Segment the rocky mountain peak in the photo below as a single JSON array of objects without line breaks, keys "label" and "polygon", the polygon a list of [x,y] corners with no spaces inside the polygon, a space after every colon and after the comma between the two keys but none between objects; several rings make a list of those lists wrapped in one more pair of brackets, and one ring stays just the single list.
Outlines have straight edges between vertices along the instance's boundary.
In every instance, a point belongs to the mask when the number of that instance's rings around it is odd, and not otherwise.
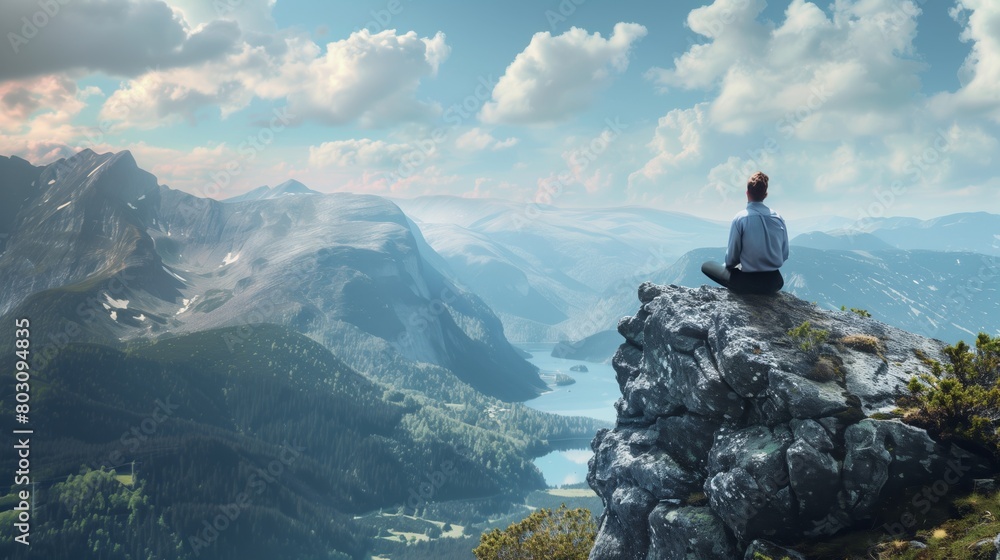
[{"label": "rocky mountain peak", "polygon": [[852,312],[826,311],[786,293],[775,296],[738,296],[725,290],[706,287],[695,289],[646,283],[639,287],[640,311],[621,320],[618,330],[625,340],[612,360],[623,397],[617,403],[617,427],[599,432],[592,444],[595,453],[588,476],[589,485],[602,497],[606,507],[591,558],[726,559],[741,557],[759,538],[786,544],[835,534],[861,524],[881,523],[880,506],[958,469],[958,479],[987,473],[988,462],[958,447],[937,442],[923,430],[886,416],[912,376],[930,370],[921,357],[941,359],[942,343],[899,330]]},{"label": "rocky mountain peak", "polygon": [[268,200],[295,195],[309,195],[322,194],[317,191],[310,189],[304,184],[296,180],[292,179],[284,182],[274,187],[270,187],[266,185],[257,188],[240,195],[228,198],[223,201],[228,203],[260,200]]}]

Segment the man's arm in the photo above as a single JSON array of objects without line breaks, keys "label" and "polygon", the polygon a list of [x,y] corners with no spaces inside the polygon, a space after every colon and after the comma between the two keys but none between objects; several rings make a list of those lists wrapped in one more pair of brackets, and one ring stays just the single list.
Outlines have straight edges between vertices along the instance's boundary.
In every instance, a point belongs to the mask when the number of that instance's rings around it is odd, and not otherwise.
[{"label": "man's arm", "polygon": [[782,247],[783,257],[782,262],[788,261],[789,256],[789,243],[788,238],[787,227],[783,219],[781,219],[782,229]]},{"label": "man's arm", "polygon": [[735,268],[740,262],[740,258],[742,247],[742,220],[735,218],[731,225],[730,234],[725,264],[727,268]]}]

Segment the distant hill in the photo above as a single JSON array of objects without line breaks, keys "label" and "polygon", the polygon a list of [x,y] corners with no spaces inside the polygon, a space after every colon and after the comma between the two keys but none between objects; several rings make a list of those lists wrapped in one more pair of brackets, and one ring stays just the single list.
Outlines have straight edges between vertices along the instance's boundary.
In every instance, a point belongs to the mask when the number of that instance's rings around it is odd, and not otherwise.
[{"label": "distant hill", "polygon": [[860,230],[874,235],[895,248],[913,250],[960,251],[994,255],[1000,255],[1000,215],[986,212],[952,214],[928,220],[921,220],[910,218],[892,218],[874,219],[861,224]]},{"label": "distant hill", "polygon": [[262,186],[240,195],[224,199],[223,202],[239,202],[253,200],[269,200],[284,197],[282,196],[322,194],[311,189],[297,180],[289,180],[274,187]]},{"label": "distant hill", "polygon": [[726,235],[728,223],[707,220],[684,214],[639,207],[600,209],[576,209],[489,199],[467,199],[445,195],[394,200],[415,222],[431,245],[446,261],[455,281],[481,296],[503,321],[506,335],[512,340],[520,342],[574,338],[576,326],[569,318],[585,312],[604,290],[639,270],[655,270],[668,266],[685,252]]},{"label": "distant hill", "polygon": [[[790,258],[782,270],[785,280],[784,290],[828,309],[838,309],[842,306],[867,309],[876,320],[925,336],[952,343],[963,339],[970,343],[980,331],[996,335],[1000,330],[1000,317],[996,312],[1000,304],[1000,285],[997,281],[995,257],[980,254],[960,252],[886,250],[868,252],[864,251],[821,250],[793,245]],[[649,280],[659,284],[674,284],[689,287],[714,284],[701,273],[700,266],[706,260],[720,261],[726,252],[723,248],[695,250],[685,255],[673,265],[655,273],[634,278],[635,281]],[[633,304],[634,293],[607,293],[595,307],[595,313],[605,317],[619,317],[629,314],[628,307]]]},{"label": "distant hill", "polygon": [[818,232],[812,232],[798,235],[790,241],[790,245],[822,250],[840,250],[849,251],[853,250],[870,251],[893,249],[893,246],[875,235],[866,233],[858,233],[834,232],[830,233]]},{"label": "distant hill", "polygon": [[63,321],[87,322],[79,341],[105,342],[259,322],[279,323],[312,336],[337,352],[344,328],[355,328],[410,360],[442,366],[481,391],[508,400],[529,399],[546,389],[535,368],[526,362],[505,339],[500,321],[478,297],[456,286],[423,258],[429,249],[419,243],[410,221],[395,205],[379,197],[347,194],[314,195],[300,183],[289,181],[253,199],[223,203],[158,186],[155,177],[139,168],[129,152],[100,155],[88,150],[39,170],[8,159],[23,181],[0,192],[0,206],[17,209],[0,263],[6,279],[0,289],[0,314],[14,310],[54,322],[53,331],[64,330]]},{"label": "distant hill", "polygon": [[567,359],[573,359],[601,363],[608,362],[622,342],[621,335],[615,330],[608,330],[599,332],[578,341],[561,341],[552,349],[551,356]]}]

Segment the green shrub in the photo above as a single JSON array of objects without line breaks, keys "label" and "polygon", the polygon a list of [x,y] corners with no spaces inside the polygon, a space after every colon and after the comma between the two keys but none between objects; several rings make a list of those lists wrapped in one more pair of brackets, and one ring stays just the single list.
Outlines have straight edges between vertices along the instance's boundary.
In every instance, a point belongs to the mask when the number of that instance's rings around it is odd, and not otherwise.
[{"label": "green shrub", "polygon": [[512,524],[505,530],[496,529],[482,535],[480,545],[472,551],[478,560],[586,560],[595,541],[597,528],[590,511],[582,508],[568,510],[564,504],[555,511],[544,509],[536,511],[522,521]]},{"label": "green shrub", "polygon": [[805,321],[800,325],[786,332],[799,346],[803,352],[811,353],[827,340],[829,336],[829,332],[822,329],[812,329],[810,321]]},{"label": "green shrub", "polygon": [[[850,311],[864,318],[870,318],[871,314],[866,309],[855,308],[851,307]],[[842,305],[841,307],[841,311],[846,311],[849,309]]]},{"label": "green shrub", "polygon": [[1000,337],[995,338],[981,332],[977,337],[975,352],[964,342],[944,348],[949,363],[943,365],[936,360],[926,359],[932,372],[912,378],[908,385],[910,393],[899,402],[906,410],[904,421],[928,430],[931,434],[943,439],[967,443],[985,449],[1000,461]]}]

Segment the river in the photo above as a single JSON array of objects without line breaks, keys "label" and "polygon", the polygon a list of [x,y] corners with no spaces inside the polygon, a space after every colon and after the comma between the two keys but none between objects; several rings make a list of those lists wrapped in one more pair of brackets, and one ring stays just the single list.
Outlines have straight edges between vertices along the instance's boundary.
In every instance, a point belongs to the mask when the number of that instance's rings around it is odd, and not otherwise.
[{"label": "river", "polygon": [[[537,410],[567,416],[586,416],[613,424],[616,418],[614,403],[620,396],[613,368],[609,365],[551,357],[553,343],[520,344],[518,347],[532,355],[528,361],[538,367],[541,375],[550,386],[550,391],[523,404]],[[550,487],[585,482],[587,471],[587,462],[593,454],[589,448],[554,451],[533,461],[541,471]],[[573,385],[559,386],[554,385],[554,376],[558,373],[569,375],[577,381]],[[570,368],[579,365],[587,366],[588,372],[573,372]]]}]

